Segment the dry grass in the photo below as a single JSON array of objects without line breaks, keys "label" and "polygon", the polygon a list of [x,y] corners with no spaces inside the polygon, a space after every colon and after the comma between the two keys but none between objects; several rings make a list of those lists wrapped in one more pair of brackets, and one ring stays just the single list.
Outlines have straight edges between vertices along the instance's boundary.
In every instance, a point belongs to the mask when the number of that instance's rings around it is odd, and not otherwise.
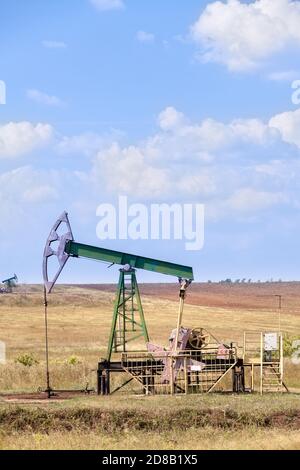
[{"label": "dry grass", "polygon": [[[183,431],[172,429],[159,432],[136,429],[112,433],[77,428],[70,432],[62,430],[51,431],[46,435],[38,430],[17,431],[13,430],[7,435],[0,434],[0,448],[11,449],[213,449],[300,449],[300,429],[280,431],[278,427],[263,429],[250,422],[239,430],[212,428],[207,421],[204,427],[198,428],[191,426]],[[50,359],[52,386],[62,388],[83,388],[88,384],[95,387],[95,371],[98,360],[105,355],[112,314],[114,295],[110,290],[85,289],[81,287],[67,287],[59,286],[50,298],[49,307],[49,323]],[[0,366],[0,391],[36,391],[39,386],[45,385],[44,368],[44,325],[42,292],[40,286],[30,287],[29,292],[10,296],[0,296],[0,340],[5,341],[7,348],[7,364]],[[199,411],[205,409],[218,410],[225,414],[229,410],[254,416],[263,416],[267,413],[289,413],[299,409],[299,396],[290,395],[262,397],[254,396],[168,397],[142,398],[122,395],[109,398],[85,398],[39,406],[48,410],[87,409],[101,409],[108,412],[130,410],[136,413],[158,411],[163,418],[170,409]],[[278,324],[278,312],[272,307],[262,308],[239,305],[236,299],[234,308],[225,304],[217,306],[195,305],[194,301],[185,307],[184,322],[187,326],[202,326],[213,332],[221,341],[238,341],[241,345],[244,330],[260,331],[277,329]],[[164,288],[161,297],[150,296],[146,286],[143,302],[147,323],[152,341],[166,346],[170,330],[176,326],[177,308],[177,294],[174,288],[174,302],[166,297]],[[291,295],[288,306],[282,316],[282,330],[300,338],[300,325],[296,302],[299,297]],[[286,381],[289,387],[300,388],[300,367],[286,360]],[[16,358],[24,353],[32,354],[40,363],[28,368],[15,363]],[[0,402],[0,409],[15,409],[16,405]],[[78,359],[75,365],[70,364],[70,359],[73,355]],[[27,404],[26,409],[34,410],[37,406]],[[136,348],[144,348],[142,343]]]},{"label": "dry grass", "polygon": [[87,433],[77,432],[71,433],[67,432],[61,433],[54,432],[48,435],[40,434],[17,434],[13,436],[0,436],[0,450],[7,450],[92,450],[300,450],[300,431],[287,431],[283,432],[279,430],[258,430],[254,428],[248,428],[241,431],[232,431],[216,430],[209,427],[198,431],[192,429],[182,432],[169,432],[160,434],[140,432],[124,432],[113,435],[100,434],[95,432]]},{"label": "dry grass", "polygon": [[[112,292],[76,287],[59,286],[49,299],[49,333],[51,366],[53,385],[58,388],[85,387],[87,381],[91,387],[95,385],[95,370],[98,360],[105,356],[111,321],[114,297]],[[6,342],[8,364],[0,367],[0,391],[34,391],[44,383],[44,323],[42,289],[38,286],[29,288],[27,293],[21,292],[12,296],[0,296],[0,339]],[[202,326],[213,332],[223,342],[235,341],[242,344],[244,330],[252,331],[271,330],[278,327],[278,311],[257,309],[200,306],[187,304],[185,308],[184,321],[187,326]],[[158,344],[166,345],[170,330],[176,325],[177,309],[177,295],[174,291],[174,301],[152,296],[143,296],[143,305],[151,339]],[[299,314],[291,306],[282,316],[282,330],[300,336]],[[294,387],[300,386],[300,366],[296,367],[287,360],[286,379],[289,386]],[[15,363],[15,358],[24,353],[32,354],[41,364],[28,368]],[[68,363],[72,356],[76,357],[79,363],[74,366]],[[144,343],[135,344],[136,348],[144,349]],[[168,288],[164,286],[163,293]],[[147,290],[146,286],[142,289]]]},{"label": "dry grass", "polygon": [[271,395],[267,397],[253,396],[227,396],[213,395],[190,397],[154,397],[150,398],[140,397],[79,398],[65,402],[55,402],[40,404],[15,405],[4,403],[0,406],[0,448],[7,449],[144,449],[150,450],[167,449],[300,449],[300,429],[299,396],[291,395]]}]

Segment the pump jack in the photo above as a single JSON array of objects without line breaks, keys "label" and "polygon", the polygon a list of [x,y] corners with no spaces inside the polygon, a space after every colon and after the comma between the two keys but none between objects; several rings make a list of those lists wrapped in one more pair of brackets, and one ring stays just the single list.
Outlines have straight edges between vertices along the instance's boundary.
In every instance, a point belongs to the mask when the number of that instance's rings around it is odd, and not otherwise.
[{"label": "pump jack", "polygon": [[[120,361],[112,362],[112,353],[126,353],[128,343],[143,337],[146,345],[149,341],[149,337],[142,306],[136,275],[136,268],[177,277],[180,284],[180,302],[177,329],[177,343],[180,329],[186,289],[193,280],[193,268],[163,261],[82,244],[75,242],[69,220],[67,212],[64,212],[55,223],[46,242],[43,259],[43,274],[45,290],[45,308],[47,304],[47,294],[50,294],[64,267],[69,258],[86,258],[109,263],[111,265],[121,265],[120,273],[113,313],[113,317],[106,358],[98,363],[98,394],[110,395],[110,372],[125,372]],[[51,279],[49,273],[49,258],[55,258],[58,263],[57,269]],[[48,391],[50,391],[49,374],[47,370]],[[118,388],[118,390],[127,384],[131,379]]]},{"label": "pump jack", "polygon": [[8,293],[8,294],[12,293],[14,288],[16,287],[18,282],[18,278],[16,274],[14,274],[14,276],[9,278],[2,281],[2,284],[6,287],[3,289],[0,288],[0,293]]}]

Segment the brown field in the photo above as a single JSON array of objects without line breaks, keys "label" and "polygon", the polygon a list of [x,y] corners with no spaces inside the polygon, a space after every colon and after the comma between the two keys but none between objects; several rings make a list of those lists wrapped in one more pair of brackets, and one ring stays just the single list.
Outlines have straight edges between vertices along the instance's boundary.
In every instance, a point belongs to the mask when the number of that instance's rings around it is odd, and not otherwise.
[{"label": "brown field", "polygon": [[[219,448],[300,449],[299,395],[295,393],[273,396],[234,396],[162,397],[146,398],[134,395],[132,390],[110,398],[86,397],[82,396],[68,400],[58,400],[51,402],[9,401],[3,395],[18,392],[36,392],[39,386],[45,386],[44,333],[42,286],[21,286],[14,295],[0,295],[0,340],[5,341],[7,349],[7,364],[0,367],[0,448],[38,449],[43,448],[135,449],[139,448],[168,449]],[[83,388],[88,384],[95,387],[95,369],[98,360],[105,355],[112,313],[115,286],[58,286],[49,299],[49,328],[51,383],[54,388]],[[300,283],[271,283],[242,285],[195,284],[191,286],[184,313],[184,326],[201,326],[208,329],[221,341],[238,341],[241,345],[244,331],[277,330],[279,326],[278,294],[283,296],[281,315],[281,330],[295,338],[300,337]],[[178,286],[170,284],[150,284],[140,286],[146,319],[152,341],[166,346],[170,331],[176,327],[178,303]],[[285,381],[293,393],[300,389],[300,366],[293,365],[287,356],[285,360]],[[38,362],[29,368],[15,361],[26,353],[30,355]],[[91,409],[95,413],[91,422],[89,415],[83,422],[77,418]],[[121,415],[126,426],[118,432],[116,423]],[[168,416],[176,409],[180,415]],[[144,348],[142,342],[136,347]]]}]

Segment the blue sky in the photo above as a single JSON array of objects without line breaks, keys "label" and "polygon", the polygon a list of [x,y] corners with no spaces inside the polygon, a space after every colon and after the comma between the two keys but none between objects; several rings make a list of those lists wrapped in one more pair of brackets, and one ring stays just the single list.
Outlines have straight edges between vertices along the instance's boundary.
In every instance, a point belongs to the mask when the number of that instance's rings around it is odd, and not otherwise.
[{"label": "blue sky", "polygon": [[[231,278],[276,279],[299,279],[299,233],[300,117],[299,105],[292,102],[292,83],[300,78],[300,2],[285,0],[228,1],[219,2],[195,0],[181,1],[95,0],[3,1],[0,14],[0,80],[5,81],[7,89],[6,105],[0,105],[0,279],[16,272],[22,282],[40,282],[43,245],[51,227],[62,210],[68,210],[76,240],[194,266],[196,280]],[[206,205],[205,244],[200,252],[186,252],[183,241],[99,241],[96,236],[96,207],[102,203],[115,202],[119,195],[127,195],[131,203],[202,203]],[[115,282],[117,269],[82,260],[71,260],[60,279],[67,282]],[[166,281],[164,277],[140,273],[140,280]]]}]

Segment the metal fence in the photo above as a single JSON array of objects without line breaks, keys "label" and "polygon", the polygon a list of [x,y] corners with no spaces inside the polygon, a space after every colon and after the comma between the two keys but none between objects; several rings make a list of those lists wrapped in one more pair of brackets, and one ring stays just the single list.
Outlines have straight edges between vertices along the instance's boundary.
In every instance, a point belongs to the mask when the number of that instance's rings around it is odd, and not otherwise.
[{"label": "metal fence", "polygon": [[233,345],[229,348],[222,348],[218,345],[214,346],[210,345],[210,347],[203,350],[195,351],[187,351],[173,352],[167,351],[155,353],[123,353],[122,358],[122,367],[126,371],[137,381],[144,390],[146,394],[175,394],[208,393],[216,389],[216,386],[225,385],[225,378],[235,366],[238,360],[237,353],[237,348]]}]

